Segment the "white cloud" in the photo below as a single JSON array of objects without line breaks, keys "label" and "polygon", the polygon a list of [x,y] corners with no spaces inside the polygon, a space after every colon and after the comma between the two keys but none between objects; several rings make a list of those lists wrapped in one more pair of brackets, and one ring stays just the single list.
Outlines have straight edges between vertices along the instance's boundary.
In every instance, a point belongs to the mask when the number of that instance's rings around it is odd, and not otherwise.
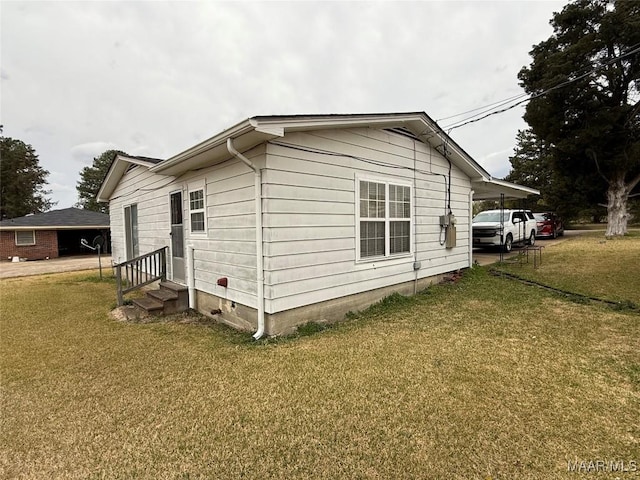
[{"label": "white cloud", "polygon": [[116,145],[109,142],[98,141],[96,142],[91,142],[73,146],[70,150],[72,158],[84,165],[92,165],[94,157],[97,157],[106,150],[117,149]]},{"label": "white cloud", "polygon": [[[61,208],[75,203],[75,186],[80,168],[108,148],[117,148],[132,154],[167,158],[252,115],[273,114],[425,111],[435,120],[520,93],[516,74],[530,62],[527,51],[550,35],[549,18],[565,1],[536,2],[82,2],[3,2],[1,23],[2,59],[2,119],[5,134],[32,144],[45,168],[62,176],[49,186]],[[508,170],[507,156],[491,155],[513,150],[517,130],[524,127],[521,108],[453,131],[451,136],[494,175],[502,177]]]}]

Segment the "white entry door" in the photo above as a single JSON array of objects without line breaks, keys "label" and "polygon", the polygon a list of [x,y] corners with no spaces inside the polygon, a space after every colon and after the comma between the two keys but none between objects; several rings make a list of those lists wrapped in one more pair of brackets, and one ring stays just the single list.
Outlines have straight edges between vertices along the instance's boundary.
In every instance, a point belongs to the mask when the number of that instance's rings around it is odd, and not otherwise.
[{"label": "white entry door", "polygon": [[170,218],[171,228],[170,232],[171,238],[171,252],[172,278],[174,282],[185,284],[184,238],[183,217],[183,211],[182,192],[178,191],[170,194]]}]

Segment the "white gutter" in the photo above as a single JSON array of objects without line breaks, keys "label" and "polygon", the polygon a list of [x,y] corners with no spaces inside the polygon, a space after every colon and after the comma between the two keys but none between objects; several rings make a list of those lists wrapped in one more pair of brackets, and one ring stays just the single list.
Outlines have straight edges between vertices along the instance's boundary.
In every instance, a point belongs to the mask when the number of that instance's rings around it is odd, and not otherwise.
[{"label": "white gutter", "polygon": [[256,278],[257,282],[258,322],[258,329],[252,337],[257,340],[263,336],[265,330],[264,313],[264,267],[263,244],[262,219],[262,184],[261,171],[248,159],[234,148],[232,138],[227,138],[227,149],[232,155],[240,160],[255,172],[255,202],[256,224],[256,246],[257,268]]},{"label": "white gutter", "polygon": [[221,132],[215,136],[196,145],[174,156],[151,167],[150,171],[154,173],[161,173],[165,170],[201,153],[205,152],[217,146],[224,144],[226,138],[237,137],[250,131],[254,130],[254,126],[247,120],[242,122]]}]

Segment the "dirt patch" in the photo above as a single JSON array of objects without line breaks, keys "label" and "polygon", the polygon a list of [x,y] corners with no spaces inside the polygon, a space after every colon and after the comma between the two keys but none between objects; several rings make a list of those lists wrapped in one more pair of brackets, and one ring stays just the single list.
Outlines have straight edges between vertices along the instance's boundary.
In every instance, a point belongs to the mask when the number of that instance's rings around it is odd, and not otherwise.
[{"label": "dirt patch", "polygon": [[132,305],[125,305],[116,308],[110,312],[111,317],[118,321],[124,322],[141,323],[147,321],[150,317],[150,315],[142,311],[136,307]]}]

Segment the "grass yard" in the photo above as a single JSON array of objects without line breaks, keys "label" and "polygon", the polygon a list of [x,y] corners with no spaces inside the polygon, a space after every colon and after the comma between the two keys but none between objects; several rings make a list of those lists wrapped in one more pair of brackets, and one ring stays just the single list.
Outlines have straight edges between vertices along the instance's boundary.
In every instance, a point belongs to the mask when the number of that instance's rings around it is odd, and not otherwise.
[{"label": "grass yard", "polygon": [[[246,336],[221,327],[180,317],[174,322],[135,324],[117,322],[107,315],[114,302],[114,285],[83,274],[60,274],[0,281],[1,410],[0,477],[6,478],[287,479],[293,478],[362,479],[506,479],[615,478],[614,473],[578,473],[568,471],[569,462],[624,461],[627,469],[636,462],[638,471],[619,474],[620,478],[638,478],[640,467],[640,315],[631,311],[615,311],[604,306],[571,303],[547,291],[489,275],[484,268],[475,268],[456,284],[436,286],[413,298],[393,296],[350,321],[314,335],[286,340],[251,343]],[[624,241],[601,248],[627,250]],[[629,262],[610,265],[613,270],[626,270]],[[545,264],[553,265],[553,252],[545,252]],[[623,297],[638,295],[631,288]]]},{"label": "grass yard", "polygon": [[[611,301],[632,303],[640,307],[640,230],[631,230],[628,236],[607,240],[603,231],[583,233],[564,242],[543,250],[543,259],[541,267],[534,270],[533,263],[521,265],[503,265],[499,268],[523,277],[564,290]],[[537,244],[544,246],[543,240]]]}]

